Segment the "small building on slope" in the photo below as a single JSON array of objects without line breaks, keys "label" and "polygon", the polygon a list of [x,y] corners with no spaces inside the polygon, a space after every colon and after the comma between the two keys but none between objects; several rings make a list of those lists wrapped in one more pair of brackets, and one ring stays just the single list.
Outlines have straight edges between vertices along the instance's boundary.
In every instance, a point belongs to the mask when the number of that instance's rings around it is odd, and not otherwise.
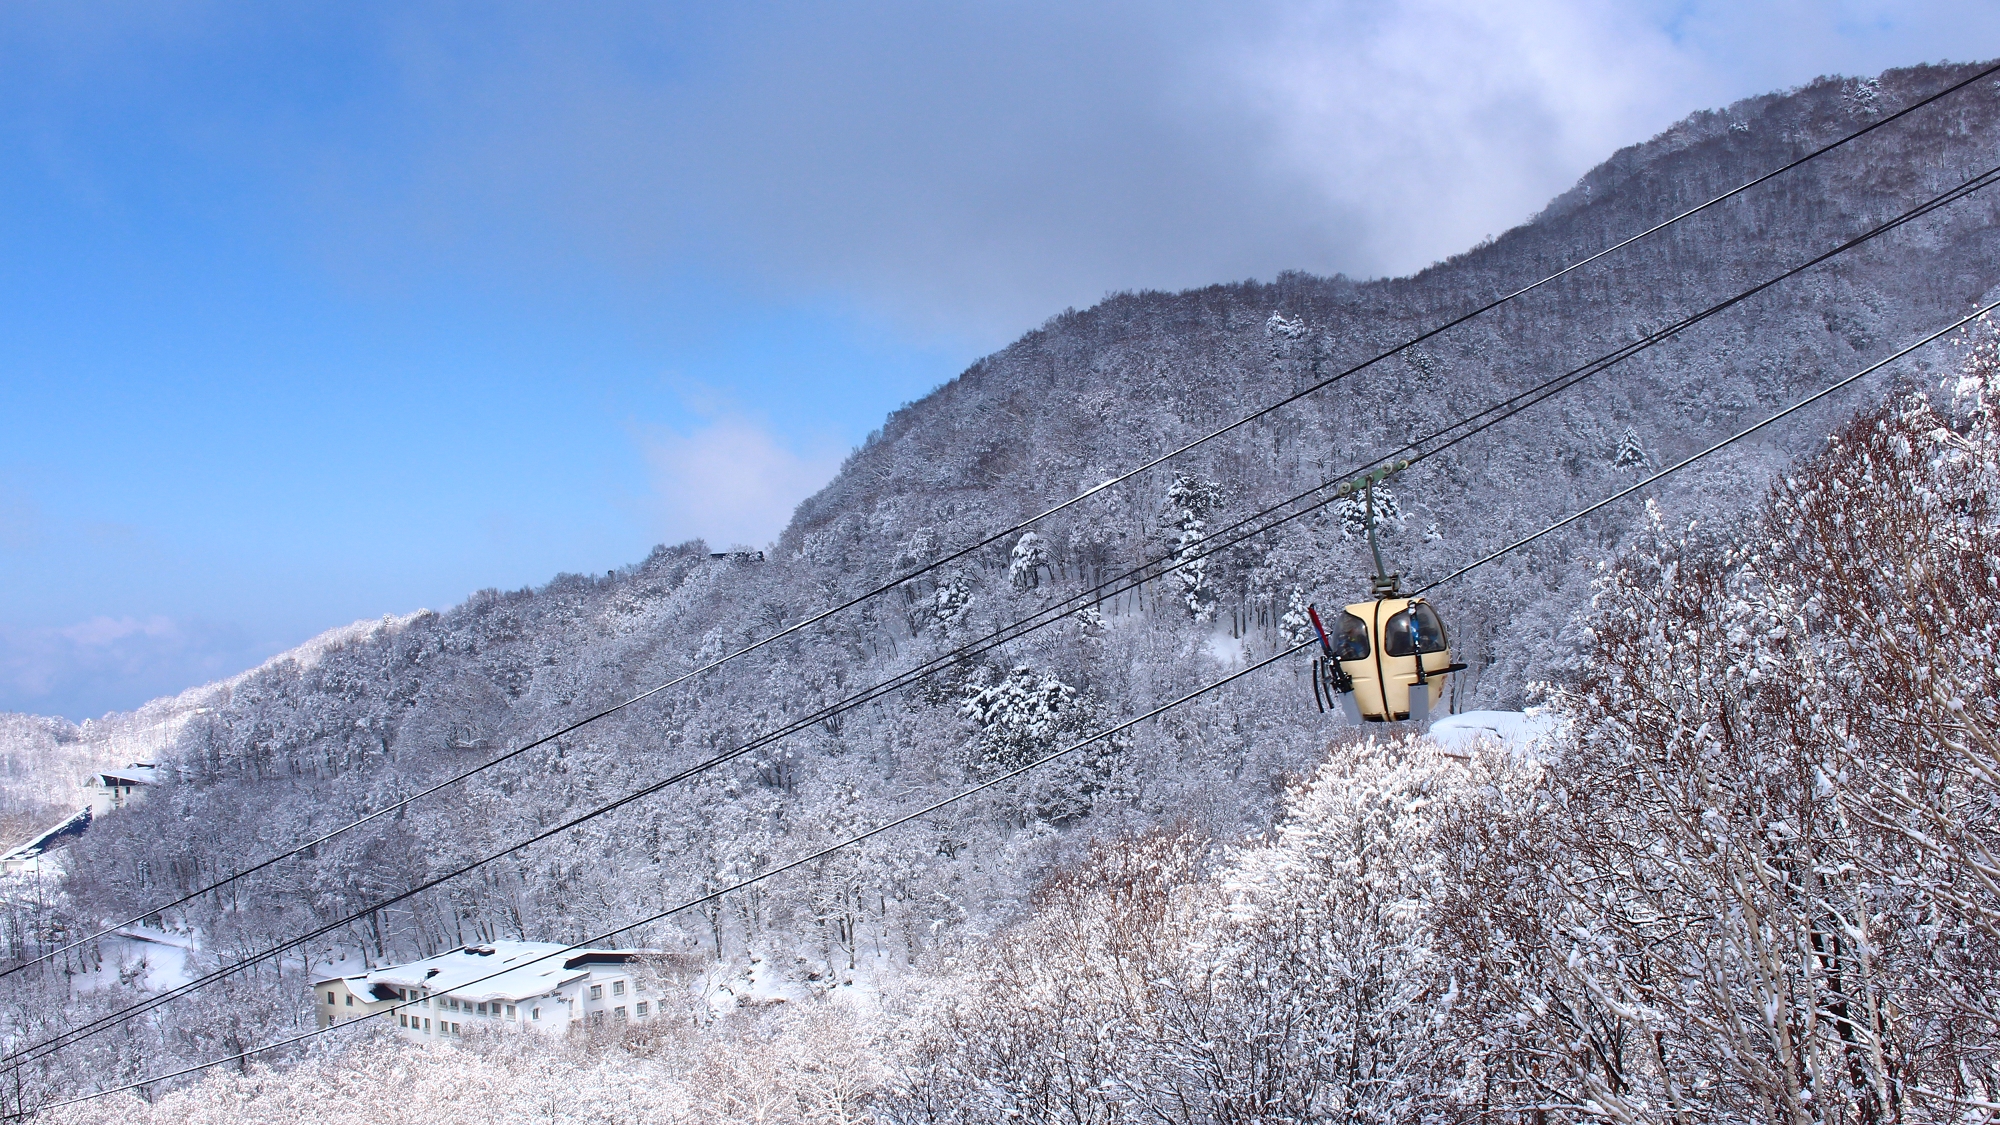
[{"label": "small building on slope", "polygon": [[144,799],[149,791],[159,783],[160,769],[156,762],[135,762],[122,769],[105,771],[91,777],[87,785],[91,792],[90,803],[93,810],[100,815],[135,804]]},{"label": "small building on slope", "polygon": [[44,859],[65,846],[88,829],[93,815],[92,808],[87,805],[53,827],[45,830],[29,840],[0,855],[0,872],[11,875],[41,870]]},{"label": "small building on slope", "polygon": [[386,1016],[404,1036],[421,1041],[460,1036],[479,1029],[550,1032],[585,1026],[600,1027],[651,1019],[659,1014],[659,997],[653,994],[640,964],[649,951],[577,949],[551,942],[501,941],[486,945],[468,946],[429,958],[352,976],[329,978],[314,983],[314,1002],[320,1028],[376,1015]]},{"label": "small building on slope", "polygon": [[90,828],[94,818],[138,803],[162,780],[158,763],[136,761],[123,768],[90,775],[83,784],[89,795],[87,805],[58,824],[0,855],[0,873],[17,874],[45,870],[47,861]]}]

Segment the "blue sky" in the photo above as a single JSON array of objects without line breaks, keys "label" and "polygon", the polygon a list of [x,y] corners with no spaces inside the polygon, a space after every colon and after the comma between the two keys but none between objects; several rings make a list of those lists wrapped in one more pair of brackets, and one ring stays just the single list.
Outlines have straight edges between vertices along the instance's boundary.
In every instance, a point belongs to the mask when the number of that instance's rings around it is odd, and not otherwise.
[{"label": "blue sky", "polygon": [[2000,17],[1989,4],[1417,3],[802,4],[78,3],[0,9],[0,484],[0,708],[87,717],[241,670],[330,626],[636,561],[656,542],[763,543],[881,417],[1057,311],[1126,288],[1173,288],[1300,269],[1371,277],[1414,269],[1522,220],[1599,159],[1694,110],[1832,73],[2000,55]]}]

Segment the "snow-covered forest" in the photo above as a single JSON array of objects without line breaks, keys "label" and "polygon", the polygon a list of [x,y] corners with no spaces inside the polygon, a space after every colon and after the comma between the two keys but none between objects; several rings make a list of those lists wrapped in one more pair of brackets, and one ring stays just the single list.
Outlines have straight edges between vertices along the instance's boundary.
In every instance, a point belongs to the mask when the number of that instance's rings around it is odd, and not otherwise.
[{"label": "snow-covered forest", "polygon": [[[1560,725],[1536,745],[1455,750],[1416,736],[1361,736],[1316,713],[1300,662],[1282,663],[952,809],[758,886],[615,936],[699,966],[671,987],[676,1016],[622,1034],[419,1049],[363,1032],[326,1036],[241,1066],[59,1111],[62,1121],[404,1120],[463,1103],[491,1121],[1968,1120],[1993,1111],[2000,737],[1994,667],[2000,355],[1982,330],[1676,477],[1649,506],[1609,510],[1433,594],[1454,631],[1451,709],[1546,707]],[[244,881],[148,920],[204,971],[325,926],[324,936],[9,1074],[5,1098],[29,1106],[282,1039],[313,1026],[309,979],[499,938],[583,941],[844,838],[1151,709],[1303,639],[1299,607],[1361,598],[1372,563],[1349,514],[1335,505],[1211,555],[1197,549],[1235,520],[1789,267],[1995,162],[2000,89],[1984,84],[1073,509]],[[1413,278],[1364,283],[1299,275],[1178,294],[1126,294],[1060,317],[889,419],[761,559],[664,546],[636,565],[356,628],[150,715],[173,779],[144,804],[101,819],[49,874],[9,882],[3,952],[31,957],[408,796],[481,761],[764,638],[1806,151],[1969,71],[1925,68],[1815,85],[1699,115],[1609,161],[1524,226]],[[1398,477],[1383,546],[1414,581],[1430,581],[1950,321],[2000,284],[1994,200],[1979,195],[1857,249]],[[516,841],[782,726],[1151,559],[1150,580],[529,848]],[[5,981],[8,1043],[27,1045],[142,998],[156,982],[94,942]],[[55,803],[64,772],[113,752],[89,730],[10,719],[9,799]],[[381,910],[369,905],[464,866],[468,873]]]}]

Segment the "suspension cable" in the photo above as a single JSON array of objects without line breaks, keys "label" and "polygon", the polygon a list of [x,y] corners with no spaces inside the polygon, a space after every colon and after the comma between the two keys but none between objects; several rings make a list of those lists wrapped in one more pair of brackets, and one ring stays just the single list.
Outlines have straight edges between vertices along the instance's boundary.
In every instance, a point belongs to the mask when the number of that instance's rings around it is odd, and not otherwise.
[{"label": "suspension cable", "polygon": [[1579,367],[1506,399],[1464,420],[1439,429],[1403,447],[1409,450],[1480,418],[1494,415],[1439,446],[1413,454],[1408,460],[1413,465],[1438,454],[1536,404],[1568,390],[1579,383],[1770,288],[1873,239],[2000,183],[2000,166],[1995,166],[1800,264]]},{"label": "suspension cable", "polygon": [[[804,866],[925,817],[1125,731],[1274,664],[1308,646],[1302,643],[1210,682],[1145,713],[1096,732],[1065,747],[825,847],[736,882],[552,952],[525,964],[545,962],[609,940],[620,934],[652,924]],[[350,1029],[406,1009],[419,1001],[406,1001],[359,1019],[335,1024],[163,1074],[47,1104],[30,1111],[20,1105],[7,1119],[16,1119],[183,1076],[305,1041],[338,1029]],[[460,990],[523,967],[515,965],[453,986]]]},{"label": "suspension cable", "polygon": [[[739,881],[547,954],[531,964],[569,954],[710,902],[808,864],[929,815],[1126,730],[1314,646],[1310,638],[1202,686],[1144,714],[1108,727],[1047,755],[828,846]],[[1418,595],[1433,590],[1667,477],[1836,392],[2000,308],[1996,300],[1746,428],[1610,496],[1414,591]],[[33,1112],[20,1105],[7,1119],[17,1119],[188,1075],[305,1041],[338,1029],[350,1029],[409,1008],[419,1001],[406,1001],[358,1019],[335,1024],[160,1075],[38,1106]],[[515,965],[457,985],[462,989],[519,968]]]},{"label": "suspension cable", "polygon": [[1624,498],[1846,387],[1891,363],[1987,315],[2000,306],[1999,300],[1979,308],[1950,325],[1918,340],[1865,368],[1646,478],[1550,525],[1474,561],[1415,591],[1422,593],[1459,578],[1468,573]]},{"label": "suspension cable", "polygon": [[1015,524],[720,657],[598,711],[320,835],[222,877],[205,886],[0,971],[0,979],[73,950],[161,912],[179,907],[278,863],[306,854],[321,844],[626,709],[678,685],[897,588],[937,568],[963,558],[1089,498],[1471,320],[1827,154],[2000,71],[1996,63],[1839,138],[1541,278],[1461,314],[1304,389],[1205,434]]},{"label": "suspension cable", "polygon": [[[520,841],[299,936],[254,953],[196,979],[8,1054],[0,1063],[26,1065],[231,975],[563,832],[907,686],[945,668],[1033,633],[1075,612],[1080,604],[1121,595],[1169,572],[1146,576],[1153,567],[1176,567],[1211,556],[1320,509],[1340,498],[1338,493],[1229,539],[1232,533],[1326,489],[1344,479],[1344,473],[1241,519],[1202,541],[1200,552],[1178,551],[1162,555],[950,651],[708,759]],[[1380,465],[1442,434],[1482,418],[1487,420],[1439,446],[1393,464],[1406,467],[1449,448],[1725,310],[1774,285],[1924,215],[2000,181],[1999,165],[1809,260],[1662,329],[1410,443],[1361,467]]]}]

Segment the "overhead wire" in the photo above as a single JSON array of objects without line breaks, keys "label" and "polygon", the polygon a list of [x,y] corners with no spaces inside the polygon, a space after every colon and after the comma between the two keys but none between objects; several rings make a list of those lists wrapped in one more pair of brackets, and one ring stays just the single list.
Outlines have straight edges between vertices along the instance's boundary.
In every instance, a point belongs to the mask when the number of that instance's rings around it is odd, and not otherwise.
[{"label": "overhead wire", "polygon": [[1415,593],[1422,593],[1458,579],[1474,570],[1596,512],[1632,494],[1845,388],[1911,353],[1971,324],[2000,307],[2000,300],[1979,307],[1959,320],[1908,345],[1888,356],[1824,388],[1700,451],[1687,457],[1612,495],[1484,556],[1418,589]]},{"label": "overhead wire", "polygon": [[1320,509],[1340,498],[1337,493],[1244,533],[1237,532],[1333,486],[1353,472],[1366,470],[1483,417],[1486,421],[1406,460],[1409,465],[1433,456],[1686,330],[1801,272],[2000,181],[2000,165],[1920,203],[1810,259],[1645,336],[1363,464],[1219,529],[1193,551],[1171,551],[938,656],[737,746],[524,839],[313,930],[220,967],[203,976],[0,1058],[0,1064],[25,1065],[307,942],[326,935],[486,865],[904,687],[948,667],[1047,627],[1090,603],[1117,596],[1167,575],[1172,569],[1226,550]]},{"label": "overhead wire", "polygon": [[1480,417],[1486,419],[1438,446],[1415,452],[1407,459],[1411,465],[1418,464],[1522,411],[1565,391],[1608,368],[1750,299],[1758,294],[1891,231],[2000,183],[2000,165],[1996,165],[1893,217],[1801,263],[1609,353],[1553,379],[1523,391],[1472,416],[1413,441],[1397,452],[1414,449]]},{"label": "overhead wire", "polygon": [[416,793],[354,819],[293,848],[272,855],[188,893],[0,971],[1,978],[73,950],[161,912],[179,907],[281,862],[307,854],[319,845],[630,707],[736,659],[817,624],[1030,527],[1044,519],[1422,343],[1842,147],[2000,71],[1996,63],[1790,161],[1541,278],[1457,316],[1297,392],[1198,437],[1015,524],[742,647],[425,788]]},{"label": "overhead wire", "polygon": [[[817,861],[956,804],[1183,705],[1286,658],[1306,645],[1301,644],[1221,677],[1138,716],[1100,730],[1065,747],[842,840],[707,893],[552,952],[527,964],[549,961],[615,938],[620,934],[650,925]],[[15,1119],[169,1080],[299,1043],[336,1030],[350,1030],[378,1016],[389,1016],[422,1001],[406,1001],[359,1019],[334,1024],[163,1074],[36,1107],[17,1106],[7,1119]],[[461,990],[525,966],[517,964],[453,986]]]},{"label": "overhead wire", "polygon": [[[807,865],[946,808],[1151,719],[1312,647],[1317,641],[1306,640],[1210,682],[1152,710],[1099,731],[1051,753],[835,843],[730,884],[554,951],[530,963],[554,960],[694,908]],[[1515,541],[1415,591],[1424,594],[1651,485],[1851,385],[1902,358],[2000,309],[2000,300],[1982,306],[1865,367],[1610,496]],[[21,1105],[8,1117],[14,1119],[136,1089],[260,1055],[339,1030],[350,1030],[424,1002],[420,999],[403,1001],[359,1019],[338,1023],[147,1078],[37,1106],[32,1112]],[[511,966],[453,986],[461,990],[519,968]]]}]

